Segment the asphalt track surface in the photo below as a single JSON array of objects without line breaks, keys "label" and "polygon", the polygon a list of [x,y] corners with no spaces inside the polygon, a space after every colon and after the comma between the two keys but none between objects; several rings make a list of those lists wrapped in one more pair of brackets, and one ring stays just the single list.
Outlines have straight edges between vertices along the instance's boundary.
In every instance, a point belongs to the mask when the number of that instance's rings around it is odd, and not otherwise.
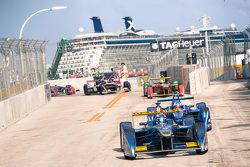
[{"label": "asphalt track surface", "polygon": [[120,93],[101,96],[102,95],[84,96],[80,94],[69,96],[54,97],[51,102],[31,114],[27,117],[6,129],[0,133],[0,167],[81,167],[90,166],[125,167],[146,166],[153,167],[168,166],[179,167],[188,166],[192,167],[201,166],[221,166],[225,167],[232,166],[250,166],[250,91],[243,85],[247,82],[242,81],[214,82],[200,95],[196,97],[195,102],[204,101],[208,104],[212,117],[213,127],[212,131],[208,133],[209,143],[209,150],[207,154],[203,155],[198,155],[194,152],[181,152],[165,156],[147,155],[139,155],[136,160],[125,160],[119,147],[119,123],[122,121],[130,121],[132,111],[144,111],[147,106],[151,106],[155,100],[145,99],[142,95],[142,88],[134,88],[132,92],[128,93]]}]

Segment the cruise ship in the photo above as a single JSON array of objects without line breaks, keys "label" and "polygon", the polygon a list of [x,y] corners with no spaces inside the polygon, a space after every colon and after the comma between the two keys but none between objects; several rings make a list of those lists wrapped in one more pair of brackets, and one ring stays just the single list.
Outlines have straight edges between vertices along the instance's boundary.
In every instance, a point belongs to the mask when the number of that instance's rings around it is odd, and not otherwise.
[{"label": "cruise ship", "polygon": [[[180,31],[180,28],[176,28],[176,33],[168,36],[160,35],[151,30],[137,30],[131,17],[125,17],[123,18],[126,30],[118,32],[104,32],[101,22],[100,17],[92,17],[94,28],[94,33],[84,33],[83,29],[79,29],[79,33],[72,39],[67,39],[63,38],[58,44],[57,51],[52,64],[49,75],[51,79],[56,76],[60,76],[79,73],[86,75],[90,74],[92,68],[99,68],[101,72],[119,71],[121,62],[124,62],[127,66],[131,75],[136,74],[147,74],[147,71],[152,64],[159,60],[171,50],[178,49],[178,55],[174,59],[178,59],[178,62],[174,64],[177,65],[186,64],[186,54],[190,52],[190,48],[197,51],[198,56],[204,54],[204,49],[209,52],[215,42],[225,42],[235,44],[235,49],[233,54],[239,55],[237,64],[241,64],[241,59],[243,59],[246,48],[250,48],[249,43],[249,34],[250,32],[248,28],[244,31],[238,31],[233,23],[228,29],[221,29],[216,26],[210,26],[208,21],[209,17],[206,16],[202,18],[203,27],[197,28],[191,26],[187,31]],[[163,43],[171,45],[178,44],[190,43],[190,46],[186,47],[168,47],[162,48]],[[198,46],[194,46],[194,44],[201,44]]]},{"label": "cruise ship", "polygon": [[126,30],[118,32],[104,32],[101,22],[100,17],[92,17],[91,20],[93,21],[94,29],[94,33],[84,33],[82,29],[79,30],[80,34],[76,35],[73,39],[68,40],[64,38],[59,42],[56,55],[54,58],[50,72],[51,76],[66,74],[81,73],[87,75],[91,73],[91,69],[95,68],[99,68],[101,72],[119,71],[121,62],[124,62],[127,66],[130,73],[132,72],[138,74],[146,74],[147,72],[148,66],[156,54],[150,50],[150,44],[163,36],[158,34],[151,30],[136,30],[133,21],[131,17],[123,17],[124,21]]}]

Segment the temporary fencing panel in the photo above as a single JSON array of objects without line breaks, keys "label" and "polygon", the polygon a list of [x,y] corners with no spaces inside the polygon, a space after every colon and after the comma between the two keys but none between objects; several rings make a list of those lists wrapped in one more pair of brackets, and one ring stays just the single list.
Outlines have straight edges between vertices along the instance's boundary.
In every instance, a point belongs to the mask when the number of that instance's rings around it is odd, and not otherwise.
[{"label": "temporary fencing panel", "polygon": [[4,38],[0,40],[0,101],[16,95],[38,86],[47,83],[46,69],[45,58],[45,47],[47,43],[46,41],[30,40],[20,40],[14,39]]}]

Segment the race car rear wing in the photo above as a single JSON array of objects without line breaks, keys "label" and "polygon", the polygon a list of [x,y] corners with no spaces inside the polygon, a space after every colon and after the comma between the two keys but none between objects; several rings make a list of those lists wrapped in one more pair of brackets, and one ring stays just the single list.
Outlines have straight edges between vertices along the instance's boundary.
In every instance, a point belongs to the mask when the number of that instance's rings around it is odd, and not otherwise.
[{"label": "race car rear wing", "polygon": [[159,78],[148,78],[148,82],[150,80],[167,80],[172,78],[170,77],[161,77]]},{"label": "race car rear wing", "polygon": [[134,112],[133,111],[132,116],[138,116],[147,115],[151,115],[163,113],[172,113],[180,111],[176,108],[177,109],[169,110],[164,109],[160,112],[154,111],[148,111]]},{"label": "race car rear wing", "polygon": [[192,96],[189,97],[184,97],[172,98],[168,98],[157,100],[157,103],[165,102],[169,101],[178,100],[182,101],[180,100],[190,100],[195,98]]}]

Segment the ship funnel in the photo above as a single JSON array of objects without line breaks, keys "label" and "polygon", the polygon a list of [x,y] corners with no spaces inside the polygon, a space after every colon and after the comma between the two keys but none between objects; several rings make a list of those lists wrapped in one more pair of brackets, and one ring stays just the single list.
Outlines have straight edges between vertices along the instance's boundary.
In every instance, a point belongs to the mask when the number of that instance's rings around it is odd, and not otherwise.
[{"label": "ship funnel", "polygon": [[98,17],[91,17],[93,18],[89,18],[93,21],[94,29],[95,33],[100,33],[104,32],[103,29],[100,18]]},{"label": "ship funnel", "polygon": [[126,17],[122,18],[125,20],[125,26],[127,31],[135,31],[135,29],[133,21],[131,17]]}]

